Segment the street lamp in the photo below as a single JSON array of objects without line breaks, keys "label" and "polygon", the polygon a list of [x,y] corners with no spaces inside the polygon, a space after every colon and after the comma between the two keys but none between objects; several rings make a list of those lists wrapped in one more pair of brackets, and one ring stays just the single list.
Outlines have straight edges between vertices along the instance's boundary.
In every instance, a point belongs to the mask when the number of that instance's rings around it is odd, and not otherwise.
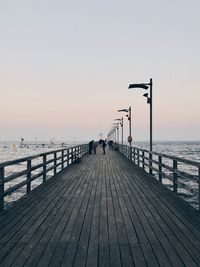
[{"label": "street lamp", "polygon": [[113,125],[117,131],[117,138],[116,138],[118,145],[119,143],[119,123],[117,123],[113,124]]},{"label": "street lamp", "polygon": [[128,140],[131,148],[132,137],[131,134],[131,107],[130,105],[129,109],[121,109],[117,111],[120,112],[126,112],[130,114],[126,115],[128,117],[129,123],[129,135]]},{"label": "street lamp", "polygon": [[[128,89],[132,89],[137,88],[146,89],[144,90],[150,89],[150,95],[148,98],[148,93],[146,93],[142,96],[147,97],[147,103],[150,104],[150,151],[151,153],[152,151],[152,89],[153,83],[151,78],[149,83],[132,84],[129,85]],[[150,153],[150,173],[152,173],[152,154]]]},{"label": "street lamp", "polygon": [[120,121],[121,129],[122,129],[121,133],[122,137],[121,136],[122,140],[121,142],[123,146],[123,117],[120,119],[115,119],[116,121]]},{"label": "street lamp", "polygon": [[112,128],[109,133],[108,135],[108,139],[111,139],[109,138],[114,139],[114,135],[113,137],[114,133],[114,128]]},{"label": "street lamp", "polygon": [[152,87],[153,83],[151,78],[150,80],[150,83],[133,84],[130,84],[128,88],[130,89],[137,88],[146,89],[144,90],[150,89],[150,95],[148,98],[148,93],[146,93],[142,96],[147,97],[147,103],[150,104],[150,151],[152,151]]}]

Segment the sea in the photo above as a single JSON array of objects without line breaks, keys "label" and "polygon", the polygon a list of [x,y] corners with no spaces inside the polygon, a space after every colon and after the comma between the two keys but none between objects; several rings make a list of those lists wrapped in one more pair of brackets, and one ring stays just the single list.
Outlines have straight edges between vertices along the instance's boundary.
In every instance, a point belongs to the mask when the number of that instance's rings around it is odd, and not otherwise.
[{"label": "sea", "polygon": [[[41,142],[37,141],[37,143],[29,141],[25,143],[13,141],[5,142],[0,142],[0,163],[21,158],[28,156],[33,156],[45,152],[56,150],[62,148],[70,147],[82,142],[73,141],[63,142],[50,143],[46,142]],[[195,161],[200,163],[200,141],[159,141],[153,143],[153,151],[167,155],[182,158],[189,160]],[[180,196],[190,203],[193,207],[197,208],[198,204],[198,183],[197,178],[195,181],[195,177],[197,177],[197,170],[189,165],[184,166],[184,172],[194,175],[194,179],[189,178],[184,180],[184,182],[191,190],[184,188],[179,188],[179,192]],[[11,205],[22,196],[25,194],[21,189],[16,192],[5,198],[5,203],[7,207]],[[149,150],[149,142],[134,142],[132,146],[140,148]],[[169,189],[173,190],[173,185],[172,181],[164,178],[163,182]],[[11,172],[20,171],[20,166],[15,165]],[[38,186],[42,182],[38,180],[34,186],[34,187]],[[13,186],[10,183],[9,186]]]},{"label": "sea", "polygon": [[[200,162],[200,141],[158,141],[154,143],[153,144],[153,151],[164,154],[176,157],[178,157],[194,161],[196,161]],[[149,150],[149,143],[147,142],[134,142],[136,143],[132,144],[134,146],[140,148]]]},{"label": "sea", "polygon": [[68,141],[64,142],[64,141],[57,142],[37,141],[38,142],[32,141],[26,141],[28,142],[20,141],[0,141],[0,163],[7,161],[14,160],[25,157],[30,156],[36,155],[42,153],[59,149],[73,146],[78,144],[78,142],[74,141]]},{"label": "sea", "polygon": [[[82,143],[82,142],[69,141],[65,142],[50,143],[42,141],[38,141],[36,145],[34,141],[32,141],[22,144],[20,142],[12,141],[0,141],[0,162],[3,162],[24,157],[29,156],[35,155],[41,153],[54,150],[61,148],[68,147]],[[153,144],[153,151],[160,153],[166,154],[172,156],[178,157],[200,162],[200,141],[159,141],[154,143]],[[149,143],[144,141],[132,142],[132,146],[140,148],[149,150]],[[43,147],[43,143],[45,146]]]}]

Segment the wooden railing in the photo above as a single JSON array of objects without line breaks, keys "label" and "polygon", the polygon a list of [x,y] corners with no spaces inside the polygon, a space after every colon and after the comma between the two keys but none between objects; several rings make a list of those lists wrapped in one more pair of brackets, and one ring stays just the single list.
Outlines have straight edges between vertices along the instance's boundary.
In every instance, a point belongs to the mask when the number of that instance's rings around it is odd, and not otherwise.
[{"label": "wooden railing", "polygon": [[200,162],[197,162],[177,157],[175,157],[155,152],[151,152],[147,150],[142,149],[125,145],[119,145],[119,151],[127,158],[145,171],[152,175],[161,183],[162,183],[185,199],[187,199],[190,204],[197,209],[200,210]]},{"label": "wooden railing", "polygon": [[17,195],[13,198],[17,199],[24,195],[29,194],[33,189],[39,185],[44,183],[50,178],[54,176],[68,166],[73,163],[78,161],[82,156],[88,152],[88,145],[79,145],[73,147],[42,153],[37,155],[0,163],[0,211],[4,211],[5,202],[10,202],[5,200],[7,198],[12,194]]}]

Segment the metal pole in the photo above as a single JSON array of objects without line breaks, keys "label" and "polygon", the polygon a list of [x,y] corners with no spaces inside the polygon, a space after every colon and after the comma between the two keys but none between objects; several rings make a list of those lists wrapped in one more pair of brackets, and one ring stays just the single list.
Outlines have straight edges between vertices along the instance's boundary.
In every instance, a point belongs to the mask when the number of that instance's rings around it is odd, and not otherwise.
[{"label": "metal pole", "polygon": [[121,120],[122,130],[122,146],[123,144],[123,116]]},{"label": "metal pole", "polygon": [[[129,108],[129,136],[131,136],[131,105]],[[130,148],[131,146],[131,141],[130,143]]]},{"label": "metal pole", "polygon": [[153,82],[152,84],[152,79],[150,79],[150,85],[149,83],[150,87],[150,164],[149,173],[152,174],[152,153],[151,155],[152,149],[152,88]]},{"label": "metal pole", "polygon": [[119,145],[119,123],[118,122],[117,128],[118,132],[117,130],[117,139],[118,141],[117,141]]},{"label": "metal pole", "polygon": [[150,79],[150,151],[152,151],[152,88],[153,82],[152,84],[152,79]]}]

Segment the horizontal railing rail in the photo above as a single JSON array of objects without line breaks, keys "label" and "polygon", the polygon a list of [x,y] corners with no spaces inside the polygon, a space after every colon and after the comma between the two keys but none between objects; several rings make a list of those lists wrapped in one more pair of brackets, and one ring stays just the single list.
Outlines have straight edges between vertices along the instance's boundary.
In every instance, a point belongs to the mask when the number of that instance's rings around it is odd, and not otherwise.
[{"label": "horizontal railing rail", "polygon": [[[4,162],[0,163],[0,213],[4,210],[6,202],[7,204],[6,198],[20,190],[18,193],[19,196],[28,194],[36,187],[46,182],[50,178],[54,176],[65,168],[78,160],[89,151],[87,144],[83,144],[72,147],[60,149],[22,158],[14,160]],[[15,197],[17,199],[21,197]]]},{"label": "horizontal railing rail", "polygon": [[145,171],[152,175],[161,183],[165,185],[179,195],[185,199],[188,199],[190,204],[194,207],[200,211],[200,162],[189,160],[160,153],[139,148],[127,146],[128,145],[119,145],[119,151],[127,158]]}]

